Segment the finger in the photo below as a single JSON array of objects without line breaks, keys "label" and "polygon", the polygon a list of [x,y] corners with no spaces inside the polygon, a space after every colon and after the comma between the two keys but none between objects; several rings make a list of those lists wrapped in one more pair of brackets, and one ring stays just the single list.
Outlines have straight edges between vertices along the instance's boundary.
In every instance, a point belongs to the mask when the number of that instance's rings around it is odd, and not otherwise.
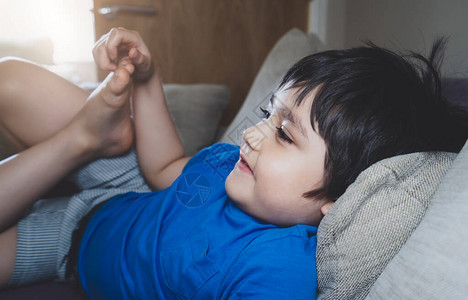
[{"label": "finger", "polygon": [[113,46],[109,41],[109,39],[108,38],[105,42],[103,49],[106,51],[106,54],[110,61],[116,62],[118,59],[118,51],[117,46]]},{"label": "finger", "polygon": [[97,42],[96,41],[95,45],[100,44],[101,44],[108,38],[109,34],[109,32],[101,36]]},{"label": "finger", "polygon": [[154,65],[150,55],[145,55],[137,49],[135,48],[134,48],[129,51],[129,55],[132,62],[135,66],[136,70],[134,77],[137,82],[143,82],[150,78],[153,75],[154,71]]},{"label": "finger", "polygon": [[[125,28],[115,28],[110,31],[109,36],[106,41],[106,47],[110,60],[114,61],[118,60],[119,50],[123,50],[127,51],[133,47],[140,47],[144,44],[140,36],[136,32],[124,29]],[[129,55],[126,52],[125,55]]]},{"label": "finger", "polygon": [[103,44],[93,49],[93,56],[95,61],[97,65],[100,69],[108,71],[112,71],[116,69],[117,65],[109,59],[107,52]]},{"label": "finger", "polygon": [[129,56],[132,62],[136,67],[137,68],[143,70],[141,71],[146,71],[150,66],[150,62],[151,62],[149,57],[144,55],[136,48],[132,48],[129,52]]},{"label": "finger", "polygon": [[117,66],[117,65],[109,59],[106,49],[105,50],[106,44],[106,40],[108,39],[109,33],[108,33],[104,35],[96,42],[92,51],[93,56],[94,60],[99,68],[104,70],[111,71],[115,70]]},{"label": "finger", "polygon": [[130,58],[126,57],[123,57],[119,62],[118,66],[119,70],[121,68],[127,69],[126,70],[129,74],[133,74],[134,70],[135,72],[135,67],[133,63],[131,62]]}]

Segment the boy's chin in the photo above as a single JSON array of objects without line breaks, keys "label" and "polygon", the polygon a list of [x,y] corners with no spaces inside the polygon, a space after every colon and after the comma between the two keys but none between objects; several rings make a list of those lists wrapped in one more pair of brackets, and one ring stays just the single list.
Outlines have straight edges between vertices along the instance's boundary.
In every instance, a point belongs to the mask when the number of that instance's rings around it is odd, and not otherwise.
[{"label": "boy's chin", "polygon": [[235,171],[231,171],[229,175],[227,177],[225,181],[225,188],[226,192],[231,199],[233,199],[233,197],[235,197],[236,184],[235,181],[235,174],[232,173]]},{"label": "boy's chin", "polygon": [[235,177],[236,176],[231,173],[227,178],[225,182],[225,189],[228,196],[231,201],[238,207],[245,212],[245,209],[241,199],[243,198],[242,191],[243,190],[239,188],[239,184],[237,183],[236,182]]},{"label": "boy's chin", "polygon": [[226,179],[225,184],[225,189],[227,194],[229,198],[235,202],[238,196],[239,195],[236,195],[235,183],[231,179],[232,172],[230,173]]}]

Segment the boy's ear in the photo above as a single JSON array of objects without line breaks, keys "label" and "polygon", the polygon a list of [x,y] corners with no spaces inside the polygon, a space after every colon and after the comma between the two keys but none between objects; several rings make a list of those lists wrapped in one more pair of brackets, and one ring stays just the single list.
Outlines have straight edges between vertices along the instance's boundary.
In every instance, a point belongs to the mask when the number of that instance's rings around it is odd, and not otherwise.
[{"label": "boy's ear", "polygon": [[327,201],[322,205],[321,210],[322,215],[325,216],[327,214],[331,207],[334,203],[334,201],[330,200]]}]

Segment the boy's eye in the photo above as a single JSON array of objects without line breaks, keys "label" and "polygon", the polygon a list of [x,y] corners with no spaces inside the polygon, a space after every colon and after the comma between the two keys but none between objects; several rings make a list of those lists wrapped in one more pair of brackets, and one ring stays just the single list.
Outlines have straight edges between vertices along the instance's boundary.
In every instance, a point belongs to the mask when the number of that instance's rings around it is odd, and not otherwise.
[{"label": "boy's eye", "polygon": [[269,119],[270,115],[271,116],[270,112],[266,109],[262,107],[260,107],[260,109],[264,116],[264,119]]},{"label": "boy's eye", "polygon": [[287,135],[283,129],[283,126],[279,126],[281,127],[276,127],[277,131],[277,135],[280,139],[285,141],[290,144],[294,143],[293,142],[291,138]]}]

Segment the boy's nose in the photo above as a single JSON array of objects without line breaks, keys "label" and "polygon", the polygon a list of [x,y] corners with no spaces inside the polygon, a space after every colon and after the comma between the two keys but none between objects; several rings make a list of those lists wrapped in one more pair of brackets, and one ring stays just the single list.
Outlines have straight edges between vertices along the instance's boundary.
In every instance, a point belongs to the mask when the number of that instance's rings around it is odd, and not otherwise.
[{"label": "boy's nose", "polygon": [[248,144],[251,149],[256,151],[260,150],[261,146],[266,139],[267,139],[268,135],[266,131],[269,129],[263,127],[265,127],[266,126],[261,126],[265,123],[261,123],[256,125],[248,128],[243,132],[243,139],[246,144]]}]

